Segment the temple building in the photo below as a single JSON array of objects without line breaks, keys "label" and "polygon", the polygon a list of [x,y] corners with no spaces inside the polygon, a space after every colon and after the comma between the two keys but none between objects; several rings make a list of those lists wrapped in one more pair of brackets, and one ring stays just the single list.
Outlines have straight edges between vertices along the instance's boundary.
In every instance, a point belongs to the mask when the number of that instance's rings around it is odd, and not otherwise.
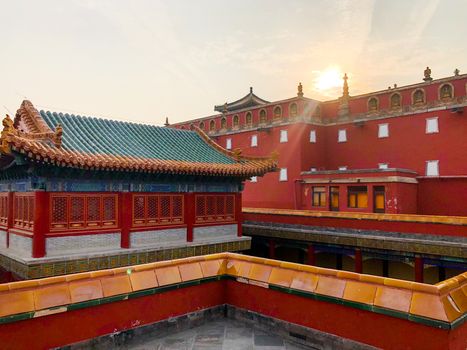
[{"label": "temple building", "polygon": [[243,195],[244,206],[259,208],[304,209],[315,211],[373,212],[378,213],[466,216],[467,212],[464,200],[467,196],[467,163],[465,157],[467,150],[466,138],[467,74],[461,74],[456,70],[453,76],[437,79],[431,78],[431,70],[426,68],[422,82],[404,86],[391,86],[384,90],[351,96],[347,74],[344,79],[342,96],[335,100],[319,101],[305,97],[300,83],[295,97],[269,102],[258,97],[252,91],[242,99],[214,107],[218,114],[171,125],[175,128],[187,129],[194,125],[208,133],[212,139],[227,149],[240,148],[245,155],[263,156],[277,151],[279,171],[260,177],[252,177],[247,181]]},{"label": "temple building", "polygon": [[127,265],[223,251],[237,251],[250,248],[250,238],[241,236],[241,201],[242,181],[253,176],[260,176],[275,169],[276,161],[271,158],[249,157],[224,149],[213,142],[199,129],[191,131],[41,111],[36,110],[30,101],[23,101],[13,121],[8,115],[3,121],[3,130],[1,135],[0,180],[0,245],[1,265],[19,278],[32,278]]}]

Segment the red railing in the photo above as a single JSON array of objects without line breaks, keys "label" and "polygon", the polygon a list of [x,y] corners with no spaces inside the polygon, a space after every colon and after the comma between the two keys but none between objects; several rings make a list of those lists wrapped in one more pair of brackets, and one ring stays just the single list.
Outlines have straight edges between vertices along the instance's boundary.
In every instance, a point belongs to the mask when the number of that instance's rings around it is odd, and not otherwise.
[{"label": "red railing", "polygon": [[118,194],[76,193],[54,193],[50,195],[50,227],[51,231],[90,229],[94,229],[113,228],[118,226]]},{"label": "red railing", "polygon": [[33,227],[34,215],[34,193],[14,193],[13,202],[13,227],[25,230],[32,231]]},{"label": "red railing", "polygon": [[184,202],[183,195],[163,194],[133,194],[133,213],[132,222],[134,227],[148,226],[165,225],[182,224],[184,221]]},{"label": "red railing", "polygon": [[3,192],[5,193],[0,193],[0,224],[6,226],[8,223],[8,192]]},{"label": "red railing", "polygon": [[209,223],[229,221],[234,221],[235,217],[235,195],[231,194],[226,195],[212,194],[195,195],[195,223]]}]

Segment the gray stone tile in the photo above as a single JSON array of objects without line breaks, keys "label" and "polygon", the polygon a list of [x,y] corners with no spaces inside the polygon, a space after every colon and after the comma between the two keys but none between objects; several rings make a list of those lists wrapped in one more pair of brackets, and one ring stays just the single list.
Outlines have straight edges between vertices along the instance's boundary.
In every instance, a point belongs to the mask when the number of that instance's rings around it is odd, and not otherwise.
[{"label": "gray stone tile", "polygon": [[272,346],[277,347],[281,346],[282,347],[284,346],[284,342],[282,338],[274,335],[262,334],[257,334],[255,331],[254,338],[254,343],[255,347],[268,346]]}]

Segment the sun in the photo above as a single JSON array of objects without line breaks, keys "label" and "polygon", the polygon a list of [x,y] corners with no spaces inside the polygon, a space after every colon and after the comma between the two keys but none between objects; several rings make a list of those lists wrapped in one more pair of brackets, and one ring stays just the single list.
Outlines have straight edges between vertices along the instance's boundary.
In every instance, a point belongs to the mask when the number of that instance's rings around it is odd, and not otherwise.
[{"label": "sun", "polygon": [[342,74],[339,68],[331,67],[319,73],[319,75],[316,80],[315,86],[317,90],[321,90],[322,91],[327,90],[338,87],[341,87],[343,83],[342,80]]}]

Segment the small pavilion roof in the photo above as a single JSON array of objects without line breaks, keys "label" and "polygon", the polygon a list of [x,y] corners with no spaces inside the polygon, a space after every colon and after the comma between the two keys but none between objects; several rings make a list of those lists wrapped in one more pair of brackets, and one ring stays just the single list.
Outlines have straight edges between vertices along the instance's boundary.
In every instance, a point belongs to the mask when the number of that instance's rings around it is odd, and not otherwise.
[{"label": "small pavilion roof", "polygon": [[240,99],[230,103],[226,103],[222,105],[216,105],[214,108],[215,111],[222,112],[229,112],[246,108],[253,107],[266,104],[270,102],[260,98],[253,93],[253,89],[254,88],[250,87],[250,91],[247,95]]},{"label": "small pavilion roof", "polygon": [[243,157],[238,149],[231,153],[218,145],[199,129],[191,130],[183,130],[90,117],[44,111],[39,111],[28,101],[23,101],[13,122],[8,116],[2,121],[4,127],[1,137],[1,154],[7,155],[13,152],[25,154],[32,160],[63,167],[70,167],[97,170],[134,171],[174,174],[251,177],[264,174],[275,169],[277,160],[270,158]]}]

